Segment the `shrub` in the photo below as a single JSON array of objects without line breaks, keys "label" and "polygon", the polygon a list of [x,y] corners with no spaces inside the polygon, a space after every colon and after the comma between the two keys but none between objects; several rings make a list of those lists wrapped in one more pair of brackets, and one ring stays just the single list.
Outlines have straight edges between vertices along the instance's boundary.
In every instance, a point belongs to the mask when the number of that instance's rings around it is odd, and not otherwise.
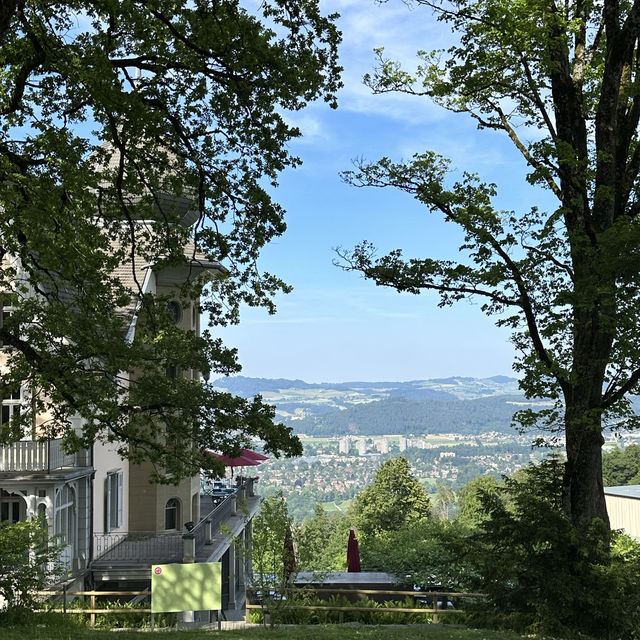
[{"label": "shrub", "polygon": [[562,461],[552,459],[507,478],[500,492],[483,495],[482,502],[488,517],[480,524],[478,532],[467,539],[466,560],[474,565],[478,578],[476,588],[487,593],[492,609],[482,605],[466,617],[476,624],[567,637],[578,634],[615,639],[634,637],[638,622],[640,559],[640,546],[616,533],[611,534],[599,519],[583,526],[575,526],[562,510]]},{"label": "shrub", "polygon": [[0,595],[6,604],[5,609],[14,610],[12,615],[19,617],[19,609],[28,611],[38,607],[36,593],[61,576],[62,571],[58,563],[59,548],[47,538],[46,527],[41,519],[26,521],[16,523],[0,522]]}]

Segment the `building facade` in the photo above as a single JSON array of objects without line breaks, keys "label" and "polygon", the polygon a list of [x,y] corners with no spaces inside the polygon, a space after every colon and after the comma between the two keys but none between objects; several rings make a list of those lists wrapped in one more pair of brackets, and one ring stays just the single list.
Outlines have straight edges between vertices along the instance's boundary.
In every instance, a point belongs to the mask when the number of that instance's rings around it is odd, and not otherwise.
[{"label": "building facade", "polygon": [[[219,561],[223,563],[223,603],[233,609],[243,589],[247,555],[244,550],[251,547],[251,521],[260,506],[251,479],[243,480],[231,488],[201,496],[200,476],[189,477],[176,485],[150,484],[151,464],[133,464],[118,455],[115,446],[97,442],[89,449],[66,455],[60,439],[43,439],[41,426],[48,416],[43,415],[35,417],[32,432],[19,441],[0,448],[0,521],[17,522],[41,517],[51,539],[62,544],[61,561],[75,588],[121,589],[146,588],[150,582],[150,565],[159,563]],[[223,271],[223,267],[199,254],[193,245],[186,245],[184,265],[160,268],[138,261],[134,264],[122,264],[117,276],[133,292],[134,282],[142,284],[129,309],[127,338],[133,340],[140,329],[135,300],[147,294],[167,296],[170,300],[167,308],[178,326],[199,335],[200,321],[198,299],[185,304],[177,292],[186,279]],[[27,387],[12,390],[1,402],[0,425],[30,402]],[[190,226],[198,217],[182,202],[184,209],[180,224]],[[167,370],[167,377],[187,376],[199,378],[200,372]],[[7,366],[8,348],[0,344],[0,368]],[[6,322],[14,309],[4,306],[0,316],[0,322]],[[122,378],[134,381],[136,372],[122,372]],[[78,418],[74,426],[80,432],[82,424]],[[170,201],[174,213],[177,202]]]}]

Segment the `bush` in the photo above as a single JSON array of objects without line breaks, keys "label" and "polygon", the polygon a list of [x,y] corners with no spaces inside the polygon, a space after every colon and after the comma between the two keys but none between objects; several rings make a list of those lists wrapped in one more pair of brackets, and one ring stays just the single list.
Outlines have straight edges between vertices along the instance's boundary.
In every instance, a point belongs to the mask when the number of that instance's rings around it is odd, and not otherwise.
[{"label": "bush", "polygon": [[[418,608],[413,597],[408,597],[401,601],[388,601],[380,603],[366,597],[354,602],[349,601],[344,595],[333,595],[326,599],[306,596],[290,599],[276,610],[270,612],[272,624],[300,624],[304,625],[317,624],[335,624],[342,621],[346,623],[353,622],[370,625],[383,624],[406,624],[423,623],[431,621],[433,616],[427,611],[423,613],[405,613],[383,610],[390,608],[404,608],[409,609]],[[291,605],[301,605],[325,607],[346,607],[350,608],[365,607],[376,609],[375,611],[342,611],[294,609]],[[263,611],[256,611],[251,613],[251,622],[263,623]]]},{"label": "bush", "polygon": [[562,508],[562,461],[551,459],[506,479],[500,492],[483,495],[482,503],[488,517],[479,525],[478,532],[467,539],[466,560],[473,565],[478,576],[476,589],[488,593],[491,608],[479,607],[467,615],[467,620],[479,625],[568,637],[578,634],[610,639],[633,638],[638,625],[640,558],[640,546],[629,539],[608,531],[599,519],[585,526],[576,526],[566,516]]},{"label": "bush", "polygon": [[59,549],[47,537],[46,528],[42,519],[14,523],[0,522],[0,597],[6,602],[5,609],[17,609],[12,615],[19,619],[20,610],[36,609],[38,605],[35,593],[60,577],[62,572],[58,562]]}]

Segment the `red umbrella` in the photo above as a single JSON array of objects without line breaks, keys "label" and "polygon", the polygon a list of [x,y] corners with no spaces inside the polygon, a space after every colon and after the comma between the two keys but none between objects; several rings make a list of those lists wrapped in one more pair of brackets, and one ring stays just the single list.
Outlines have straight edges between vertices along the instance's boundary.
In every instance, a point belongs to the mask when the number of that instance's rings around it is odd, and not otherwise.
[{"label": "red umbrella", "polygon": [[243,449],[242,452],[243,457],[255,460],[261,462],[268,459],[267,456],[249,449]]},{"label": "red umbrella", "polygon": [[285,534],[284,545],[284,566],[285,580],[288,580],[291,574],[295,571],[296,563],[296,558],[292,535],[290,526],[288,527]]},{"label": "red umbrella", "polygon": [[358,541],[355,535],[354,527],[350,528],[347,551],[347,572],[360,572],[361,568]]},{"label": "red umbrella", "polygon": [[243,455],[235,457],[230,457],[224,454],[222,454],[206,449],[206,452],[222,461],[225,465],[231,467],[233,476],[233,468],[241,466],[256,466],[262,463],[255,459],[250,458]]}]

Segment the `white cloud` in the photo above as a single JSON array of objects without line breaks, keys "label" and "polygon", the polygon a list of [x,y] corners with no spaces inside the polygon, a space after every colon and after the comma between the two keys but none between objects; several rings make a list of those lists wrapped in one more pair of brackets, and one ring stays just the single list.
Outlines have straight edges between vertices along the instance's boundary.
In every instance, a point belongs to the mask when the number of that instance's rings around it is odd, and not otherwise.
[{"label": "white cloud", "polygon": [[343,76],[345,87],[339,95],[342,109],[369,114],[377,114],[406,122],[415,123],[438,121],[447,116],[442,110],[427,100],[399,94],[372,95],[371,90],[362,83],[362,76],[373,71],[376,61],[373,49],[384,46],[386,57],[398,62],[409,71],[416,66],[416,51],[443,48],[451,45],[452,37],[445,25],[436,21],[430,10],[424,7],[417,7],[412,10],[400,1],[380,4],[368,1],[327,0],[321,4],[325,11],[337,10],[341,15],[338,24],[343,33],[340,61],[344,68]]}]

